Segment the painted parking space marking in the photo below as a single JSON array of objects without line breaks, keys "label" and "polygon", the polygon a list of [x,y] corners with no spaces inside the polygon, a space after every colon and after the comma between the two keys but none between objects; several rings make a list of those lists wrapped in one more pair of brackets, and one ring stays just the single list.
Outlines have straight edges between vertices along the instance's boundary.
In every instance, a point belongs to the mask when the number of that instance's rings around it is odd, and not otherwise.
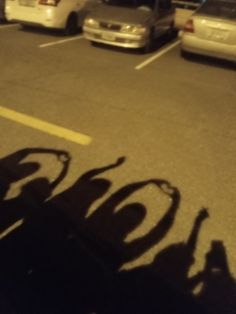
[{"label": "painted parking space marking", "polygon": [[75,143],[83,145],[88,145],[91,143],[92,139],[91,137],[71,130],[65,128],[54,124],[49,123],[40,119],[32,117],[28,115],[0,106],[0,117],[6,118],[7,119],[38,130],[48,134],[56,136]]},{"label": "painted parking space marking", "polygon": [[1,240],[9,234],[11,233],[18,228],[23,225],[24,221],[24,219],[21,219],[17,221],[9,227],[0,233],[0,240]]},{"label": "painted parking space marking", "polygon": [[17,26],[19,26],[19,24],[3,24],[5,25],[0,25],[0,29],[13,28]]},{"label": "painted parking space marking", "polygon": [[82,35],[78,35],[80,36],[76,36],[61,40],[53,41],[54,42],[50,42],[43,44],[41,44],[37,47],[41,48],[44,48],[56,45],[62,44],[68,42],[77,40],[82,39],[85,37]]},{"label": "painted parking space marking", "polygon": [[172,49],[180,44],[180,40],[178,40],[173,43],[165,47],[157,53],[152,56],[136,66],[135,69],[136,70],[140,70],[151,63],[152,62],[159,58],[163,55],[165,54]]}]

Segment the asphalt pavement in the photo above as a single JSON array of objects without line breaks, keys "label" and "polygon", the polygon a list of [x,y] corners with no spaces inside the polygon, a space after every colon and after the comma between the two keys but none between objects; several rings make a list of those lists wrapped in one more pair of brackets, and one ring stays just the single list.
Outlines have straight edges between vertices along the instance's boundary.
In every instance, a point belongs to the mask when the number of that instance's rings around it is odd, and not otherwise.
[{"label": "asphalt pavement", "polygon": [[[43,30],[23,30],[18,24],[0,24],[0,124],[1,136],[0,167],[11,169],[1,173],[3,181],[8,184],[1,204],[12,208],[13,213],[1,223],[0,239],[5,241],[24,226],[26,214],[23,209],[17,214],[17,209],[26,206],[18,203],[25,190],[21,188],[41,178],[52,183],[43,200],[43,206],[60,208],[75,229],[72,238],[79,229],[91,255],[114,275],[120,274],[127,286],[137,278],[137,282],[142,286],[143,271],[151,270],[179,291],[193,294],[215,314],[235,313],[236,290],[235,286],[236,270],[235,240],[236,236],[236,179],[235,157],[236,153],[236,66],[232,63],[200,57],[181,59],[179,41],[176,37],[170,42],[162,40],[153,52],[145,55],[137,51],[118,49],[99,45],[93,46],[79,34],[73,37],[64,37],[59,33]],[[25,163],[25,169],[17,175],[12,174]],[[10,157],[14,152],[17,157],[12,165]],[[18,158],[26,147],[27,152]],[[87,264],[87,256],[82,263]],[[137,271],[140,277],[134,277]],[[145,283],[148,287],[149,278]]]}]

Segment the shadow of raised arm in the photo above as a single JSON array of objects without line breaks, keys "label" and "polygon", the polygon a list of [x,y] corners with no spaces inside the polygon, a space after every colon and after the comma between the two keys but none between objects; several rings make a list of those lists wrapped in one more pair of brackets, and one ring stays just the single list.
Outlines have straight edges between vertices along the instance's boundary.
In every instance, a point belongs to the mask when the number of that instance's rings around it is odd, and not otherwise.
[{"label": "shadow of raised arm", "polygon": [[109,165],[108,165],[101,167],[93,169],[90,170],[86,172],[81,176],[80,176],[78,180],[83,181],[87,181],[96,176],[107,171],[117,167],[121,165],[125,162],[125,157],[119,157],[116,162]]},{"label": "shadow of raised arm", "polygon": [[152,180],[152,183],[156,184],[162,191],[163,193],[168,195],[171,199],[171,203],[168,209],[164,215],[154,228],[150,230],[147,234],[142,237],[136,239],[129,243],[124,246],[124,261],[122,262],[127,262],[132,260],[140,256],[163,239],[169,231],[173,225],[176,214],[179,207],[180,198],[180,194],[178,189],[169,185],[166,181],[158,180]]},{"label": "shadow of raised arm", "polygon": [[148,184],[153,183],[153,180],[144,180],[146,181],[142,181],[129,184],[125,186],[124,186],[114,193],[106,200],[102,203],[90,217],[90,221],[94,220],[92,219],[99,220],[108,219],[114,214],[115,210],[119,204],[120,204],[131,195]]}]

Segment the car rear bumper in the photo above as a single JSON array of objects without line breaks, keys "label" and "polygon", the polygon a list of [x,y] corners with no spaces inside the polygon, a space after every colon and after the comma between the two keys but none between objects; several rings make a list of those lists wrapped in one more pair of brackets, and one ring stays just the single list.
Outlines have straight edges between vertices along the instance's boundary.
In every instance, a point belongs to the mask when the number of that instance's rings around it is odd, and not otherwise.
[{"label": "car rear bumper", "polygon": [[85,38],[91,41],[92,41],[105,44],[110,45],[127,48],[140,48],[144,47],[147,43],[148,39],[147,34],[143,35],[137,35],[118,32],[108,31],[100,29],[91,28],[84,25],[83,29]]},{"label": "car rear bumper", "polygon": [[64,23],[62,23],[62,21],[58,19],[55,12],[53,8],[49,10],[45,10],[26,8],[17,7],[17,8],[6,7],[6,16],[7,20],[13,22],[18,22],[22,24],[25,24],[34,26],[39,26],[49,28],[57,28],[59,29],[64,28]]},{"label": "car rear bumper", "polygon": [[231,45],[223,43],[211,41],[206,40],[198,38],[194,35],[187,33],[182,33],[181,40],[181,49],[188,52],[205,55],[224,59],[234,61],[236,61],[236,43],[235,45]]}]

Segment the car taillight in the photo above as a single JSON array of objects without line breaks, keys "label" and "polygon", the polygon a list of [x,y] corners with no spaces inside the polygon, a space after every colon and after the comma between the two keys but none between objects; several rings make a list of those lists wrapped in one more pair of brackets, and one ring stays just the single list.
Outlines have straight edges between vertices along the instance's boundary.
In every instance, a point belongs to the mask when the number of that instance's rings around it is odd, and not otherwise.
[{"label": "car taillight", "polygon": [[189,32],[193,33],[194,31],[194,27],[193,20],[191,19],[187,21],[184,27],[184,32]]},{"label": "car taillight", "polygon": [[43,5],[56,6],[57,6],[60,1],[61,0],[39,0],[39,4]]}]

